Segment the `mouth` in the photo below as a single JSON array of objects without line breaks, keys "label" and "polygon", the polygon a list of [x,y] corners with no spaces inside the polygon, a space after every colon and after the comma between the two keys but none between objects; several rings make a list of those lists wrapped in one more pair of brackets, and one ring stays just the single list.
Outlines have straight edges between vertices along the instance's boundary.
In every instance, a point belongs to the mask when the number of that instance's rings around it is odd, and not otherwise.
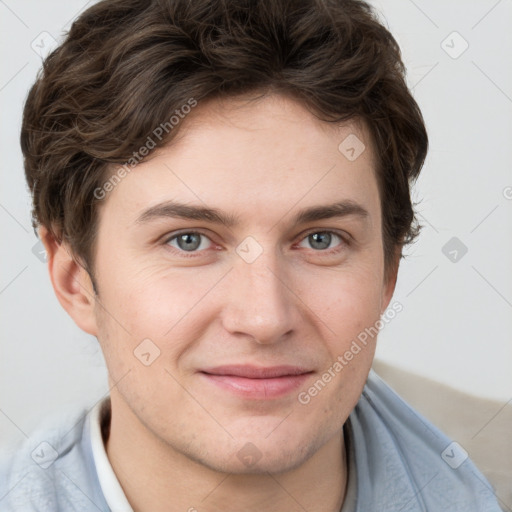
[{"label": "mouth", "polygon": [[229,366],[219,366],[202,370],[198,373],[210,384],[224,391],[249,399],[269,400],[279,398],[287,395],[301,386],[309,378],[313,371],[302,367],[290,366],[259,367],[248,365],[231,365]]}]

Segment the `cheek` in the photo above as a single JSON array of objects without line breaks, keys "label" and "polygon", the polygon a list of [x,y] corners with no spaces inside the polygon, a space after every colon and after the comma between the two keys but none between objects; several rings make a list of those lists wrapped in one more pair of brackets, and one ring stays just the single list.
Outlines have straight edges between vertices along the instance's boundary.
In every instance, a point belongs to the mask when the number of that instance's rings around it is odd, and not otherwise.
[{"label": "cheek", "polygon": [[339,271],[328,279],[315,279],[316,286],[308,288],[307,303],[319,318],[318,322],[324,325],[324,346],[326,350],[326,358],[317,380],[301,390],[299,403],[306,404],[311,413],[324,418],[327,424],[336,426],[344,421],[358,400],[365,382],[373,360],[378,330],[375,326],[380,317],[380,299],[381,293],[380,278],[371,267]]},{"label": "cheek", "polygon": [[[104,308],[107,312],[105,324],[113,343],[119,344],[128,339],[133,348],[144,339],[149,338],[162,349],[170,344],[165,341],[173,338],[185,324],[192,340],[193,331],[201,327],[195,316],[196,310],[203,310],[208,304],[208,292],[215,287],[222,275],[222,271],[206,267],[186,268],[170,270],[168,265],[160,266],[143,267],[137,270],[133,269],[122,270],[117,267],[103,283],[106,291],[101,298]],[[180,344],[172,343],[172,351],[180,351]],[[197,322],[189,321],[193,316]]]},{"label": "cheek", "polygon": [[347,339],[353,337],[370,325],[374,324],[380,316],[382,285],[382,278],[372,265],[355,268],[346,268],[338,271],[324,272],[313,277],[304,278],[301,288],[308,291],[302,294],[306,303],[330,329],[332,334],[339,343],[346,343]]}]

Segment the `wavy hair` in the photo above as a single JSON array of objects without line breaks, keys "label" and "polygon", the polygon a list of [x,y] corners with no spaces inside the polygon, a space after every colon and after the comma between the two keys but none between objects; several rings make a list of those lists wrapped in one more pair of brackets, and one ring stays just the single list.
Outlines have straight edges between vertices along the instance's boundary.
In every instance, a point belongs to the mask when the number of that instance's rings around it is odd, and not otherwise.
[{"label": "wavy hair", "polygon": [[[112,165],[125,163],[158,125],[193,97],[199,102],[209,98],[278,91],[298,99],[316,116],[332,124],[360,118],[369,129],[378,163],[376,171],[382,208],[382,231],[386,272],[397,250],[414,240],[419,230],[410,197],[410,186],[418,176],[427,153],[428,139],[421,113],[405,82],[405,71],[398,44],[367,3],[357,0],[103,0],[86,10],[75,20],[61,45],[49,55],[27,97],[22,121],[21,140],[26,178],[33,197],[33,226],[44,225],[58,241],[66,240],[92,276],[99,201],[93,191],[102,185]],[[179,125],[159,140],[157,146],[166,144],[179,132]]]}]

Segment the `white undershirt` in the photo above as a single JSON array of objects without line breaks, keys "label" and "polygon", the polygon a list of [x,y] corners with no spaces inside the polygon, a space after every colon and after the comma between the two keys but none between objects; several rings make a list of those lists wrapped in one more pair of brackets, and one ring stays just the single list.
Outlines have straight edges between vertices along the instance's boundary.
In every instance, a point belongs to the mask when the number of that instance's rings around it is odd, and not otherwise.
[{"label": "white undershirt", "polygon": [[101,431],[101,421],[110,406],[110,399],[107,397],[93,408],[89,416],[92,451],[94,462],[100,485],[106,501],[112,512],[133,512],[133,511],[114,472],[106,453]]}]

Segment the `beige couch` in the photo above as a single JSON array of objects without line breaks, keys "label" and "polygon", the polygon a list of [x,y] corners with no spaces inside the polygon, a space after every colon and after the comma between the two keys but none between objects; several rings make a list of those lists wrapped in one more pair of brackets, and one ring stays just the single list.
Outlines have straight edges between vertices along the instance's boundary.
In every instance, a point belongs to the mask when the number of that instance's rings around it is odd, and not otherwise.
[{"label": "beige couch", "polygon": [[438,383],[388,365],[375,360],[373,368],[402,398],[451,438],[456,441],[466,450],[473,461],[487,478],[493,487],[503,510],[508,512],[512,511],[512,398],[507,404],[478,398],[458,391]]}]

